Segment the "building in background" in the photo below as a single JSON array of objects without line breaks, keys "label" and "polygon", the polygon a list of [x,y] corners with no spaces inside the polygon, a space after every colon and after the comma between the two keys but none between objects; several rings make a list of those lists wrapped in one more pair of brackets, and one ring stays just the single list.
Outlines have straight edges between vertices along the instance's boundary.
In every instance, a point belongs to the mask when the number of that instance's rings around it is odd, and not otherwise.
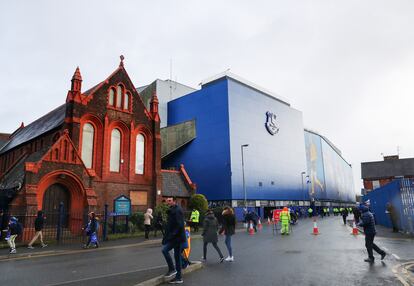
[{"label": "building in background", "polygon": [[159,102],[159,106],[160,126],[162,128],[167,126],[168,112],[168,102],[193,92],[197,90],[187,86],[178,82],[170,80],[164,80],[158,79],[150,84],[145,86],[140,87],[136,88],[148,110],[150,108],[150,104],[153,94],[161,94],[162,96],[158,98]]},{"label": "building in background", "polygon": [[[90,89],[82,92],[82,77],[78,67],[73,75],[71,87],[63,104],[27,126],[22,125],[12,134],[0,134],[0,208],[13,213],[24,213],[33,214],[42,209],[46,214],[57,213],[61,202],[67,215],[65,225],[79,227],[85,211],[101,211],[107,203],[111,212],[116,198],[124,196],[130,199],[132,211],[144,210],[157,204],[166,196],[173,194],[179,197],[184,204],[195,188],[183,166],[175,172],[161,171],[161,152],[160,121],[157,96],[153,92],[146,107],[125,69],[122,58],[119,67],[108,77]],[[183,193],[178,193],[177,184]]]},{"label": "building in background", "polygon": [[[162,165],[164,169],[177,168],[183,163],[191,176],[197,183],[197,190],[208,198],[211,206],[222,205],[230,205],[236,208],[237,216],[241,217],[246,202],[248,207],[253,208],[262,215],[273,208],[286,205],[308,206],[314,201],[316,206],[353,203],[355,199],[351,166],[343,159],[339,150],[323,136],[308,130],[304,130],[302,112],[293,108],[287,100],[231,73],[225,72],[202,82],[200,89],[168,101],[169,93],[156,92],[158,99],[167,98],[168,106],[167,116],[168,122],[167,126],[161,130],[163,148],[162,157]],[[244,159],[245,190],[243,186],[242,151]]]},{"label": "building in background", "polygon": [[369,193],[371,191],[384,186],[389,183],[395,179],[408,178],[414,178],[414,158],[410,158],[400,159],[398,155],[391,156],[384,156],[384,161],[362,162],[361,165],[361,178],[362,178],[364,187],[363,194]]}]

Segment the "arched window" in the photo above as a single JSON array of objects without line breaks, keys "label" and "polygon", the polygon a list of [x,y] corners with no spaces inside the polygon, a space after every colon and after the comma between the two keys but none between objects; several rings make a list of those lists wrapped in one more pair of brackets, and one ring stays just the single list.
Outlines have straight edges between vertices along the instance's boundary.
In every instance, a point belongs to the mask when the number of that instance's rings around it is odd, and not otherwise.
[{"label": "arched window", "polygon": [[121,148],[120,150],[121,144],[121,134],[119,130],[117,129],[113,129],[111,133],[111,137],[110,158],[110,171],[113,172],[119,172],[120,170],[120,154]]},{"label": "arched window", "polygon": [[83,125],[82,136],[82,148],[81,153],[82,159],[84,163],[87,168],[92,168],[93,158],[93,154],[94,134],[94,128],[92,124],[88,123],[87,123]]},{"label": "arched window", "polygon": [[116,102],[116,106],[117,108],[121,108],[122,106],[122,86],[118,85],[117,90]]},{"label": "arched window", "polygon": [[114,106],[115,98],[115,92],[113,88],[111,88],[109,92],[109,104],[110,106]]},{"label": "arched window", "polygon": [[136,152],[135,169],[135,173],[138,174],[144,174],[144,164],[145,144],[145,139],[143,135],[142,134],[138,134],[136,138]]},{"label": "arched window", "polygon": [[130,97],[129,93],[125,93],[124,98],[124,110],[128,110],[129,108],[129,99]]}]

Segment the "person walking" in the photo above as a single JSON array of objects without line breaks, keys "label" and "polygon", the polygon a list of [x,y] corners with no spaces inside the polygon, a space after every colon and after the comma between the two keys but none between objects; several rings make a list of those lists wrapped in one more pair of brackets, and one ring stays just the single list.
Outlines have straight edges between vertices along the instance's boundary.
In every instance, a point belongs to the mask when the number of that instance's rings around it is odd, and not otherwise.
[{"label": "person walking", "polygon": [[190,218],[191,226],[192,226],[195,233],[197,233],[199,229],[199,217],[200,215],[198,210],[194,208],[192,211]]},{"label": "person walking", "polygon": [[357,223],[358,225],[361,215],[361,214],[360,210],[356,207],[353,208],[354,219],[355,223]]},{"label": "person walking", "polygon": [[221,229],[219,233],[222,234],[224,233],[225,237],[225,242],[228,252],[228,257],[224,260],[228,262],[233,262],[234,258],[231,243],[231,236],[235,234],[236,220],[233,209],[227,206],[225,206],[223,212],[222,211],[223,221]]},{"label": "person walking", "polygon": [[363,227],[365,236],[365,244],[368,254],[368,258],[363,261],[371,263],[375,262],[374,261],[373,250],[374,250],[379,254],[381,255],[381,260],[385,259],[386,253],[386,252],[379,248],[374,242],[374,240],[376,233],[375,223],[373,214],[370,212],[368,206],[364,205],[361,205],[360,208],[362,214],[361,217],[361,221],[358,225]]},{"label": "person walking", "polygon": [[85,228],[84,229],[88,238],[87,244],[84,245],[83,248],[89,248],[91,244],[94,244],[97,249],[99,246],[98,237],[97,239],[98,223],[97,218],[94,212],[90,212],[88,216],[89,216],[89,220]]},{"label": "person walking", "polygon": [[153,212],[151,208],[148,208],[145,214],[144,215],[144,219],[145,235],[145,239],[149,239],[149,233],[151,229],[151,220],[153,219],[152,212]]},{"label": "person walking", "polygon": [[15,241],[18,235],[21,235],[23,231],[22,225],[18,222],[17,218],[13,217],[11,217],[8,226],[7,231],[7,235],[6,239],[10,249],[10,254],[14,254],[17,252],[16,249]]},{"label": "person walking", "polygon": [[390,217],[393,229],[393,232],[397,232],[399,231],[398,224],[398,216],[394,206],[389,202],[386,205],[386,213],[388,213]]},{"label": "person walking", "polygon": [[281,234],[284,235],[289,235],[289,229],[290,219],[291,219],[289,211],[287,207],[284,207],[281,213],[280,212],[281,230]]},{"label": "person walking", "polygon": [[245,215],[245,222],[247,227],[247,231],[249,231],[250,225],[251,222],[253,228],[256,233],[257,231],[257,221],[258,217],[256,213],[252,211],[248,211]]},{"label": "person walking", "polygon": [[203,230],[202,234],[203,240],[203,255],[202,260],[206,262],[207,256],[207,247],[208,243],[212,243],[213,246],[216,250],[220,257],[219,261],[221,264],[224,260],[223,254],[217,244],[218,240],[218,233],[217,235],[218,227],[218,222],[212,210],[208,210],[205,218],[203,224]]},{"label": "person walking", "polygon": [[341,212],[343,220],[344,225],[346,225],[346,219],[348,215],[348,212],[346,208],[342,208]]},{"label": "person walking", "polygon": [[42,211],[38,211],[37,214],[37,216],[35,220],[35,234],[33,238],[28,245],[28,249],[34,249],[33,245],[36,241],[39,237],[40,239],[41,247],[43,248],[47,246],[44,242],[43,239],[43,235],[42,231],[44,226],[44,221],[45,219]]},{"label": "person walking", "polygon": [[[163,277],[169,278],[175,275],[175,278],[168,283],[175,284],[181,284],[183,283],[181,270],[182,266],[181,256],[182,248],[182,244],[186,242],[186,236],[184,226],[184,217],[183,212],[181,208],[177,203],[175,197],[171,197],[167,199],[167,203],[170,207],[167,213],[168,217],[167,222],[165,229],[165,233],[162,244],[163,244],[162,252],[166,261],[168,265],[168,271]],[[173,248],[174,250],[175,268],[169,252]]]},{"label": "person walking", "polygon": [[308,214],[310,219],[311,218],[313,214],[313,210],[310,206],[308,209]]},{"label": "person walking", "polygon": [[159,212],[155,214],[154,225],[153,230],[154,228],[154,237],[157,237],[157,231],[160,231],[163,237],[164,235],[164,223],[163,219],[162,214],[163,213]]}]

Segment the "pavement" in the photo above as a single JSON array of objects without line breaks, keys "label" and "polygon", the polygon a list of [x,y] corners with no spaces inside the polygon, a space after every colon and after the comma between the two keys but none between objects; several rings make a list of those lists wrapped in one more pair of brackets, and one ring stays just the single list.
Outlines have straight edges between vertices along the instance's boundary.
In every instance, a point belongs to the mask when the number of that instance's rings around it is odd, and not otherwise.
[{"label": "pavement", "polygon": [[[377,237],[376,243],[390,254],[381,263],[377,255],[377,261],[371,265],[362,261],[367,256],[365,248],[363,235],[352,236],[350,226],[344,226],[340,217],[330,217],[318,220],[318,224],[321,234],[317,236],[311,235],[313,222],[309,219],[299,221],[290,236],[273,235],[271,227],[264,226],[263,230],[254,235],[248,235],[245,231],[237,233],[233,238],[235,262],[219,263],[217,254],[210,244],[208,250],[207,261],[202,269],[184,276],[184,285],[241,285],[245,284],[258,285],[402,285],[411,285],[402,273],[409,270],[414,259],[414,241],[404,238]],[[105,242],[99,249],[82,250],[79,245],[61,247],[53,246],[43,249],[31,250],[20,248],[17,255],[8,258],[7,250],[0,250],[0,285],[46,285],[50,286],[55,285],[120,285],[133,286],[165,273],[167,268],[161,253],[160,240],[145,241],[140,238]],[[193,235],[191,260],[199,260],[202,255],[202,240]],[[225,256],[227,252],[224,243],[224,237],[220,237],[219,245]]]}]

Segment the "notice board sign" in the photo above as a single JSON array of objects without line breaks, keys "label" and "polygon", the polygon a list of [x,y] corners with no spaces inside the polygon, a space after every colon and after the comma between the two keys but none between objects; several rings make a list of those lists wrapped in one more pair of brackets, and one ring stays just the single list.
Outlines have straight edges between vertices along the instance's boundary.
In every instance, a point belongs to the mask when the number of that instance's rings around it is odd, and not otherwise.
[{"label": "notice board sign", "polygon": [[131,213],[131,200],[127,197],[123,195],[114,200],[114,211],[115,215],[120,216],[124,216],[122,215],[129,216]]}]

